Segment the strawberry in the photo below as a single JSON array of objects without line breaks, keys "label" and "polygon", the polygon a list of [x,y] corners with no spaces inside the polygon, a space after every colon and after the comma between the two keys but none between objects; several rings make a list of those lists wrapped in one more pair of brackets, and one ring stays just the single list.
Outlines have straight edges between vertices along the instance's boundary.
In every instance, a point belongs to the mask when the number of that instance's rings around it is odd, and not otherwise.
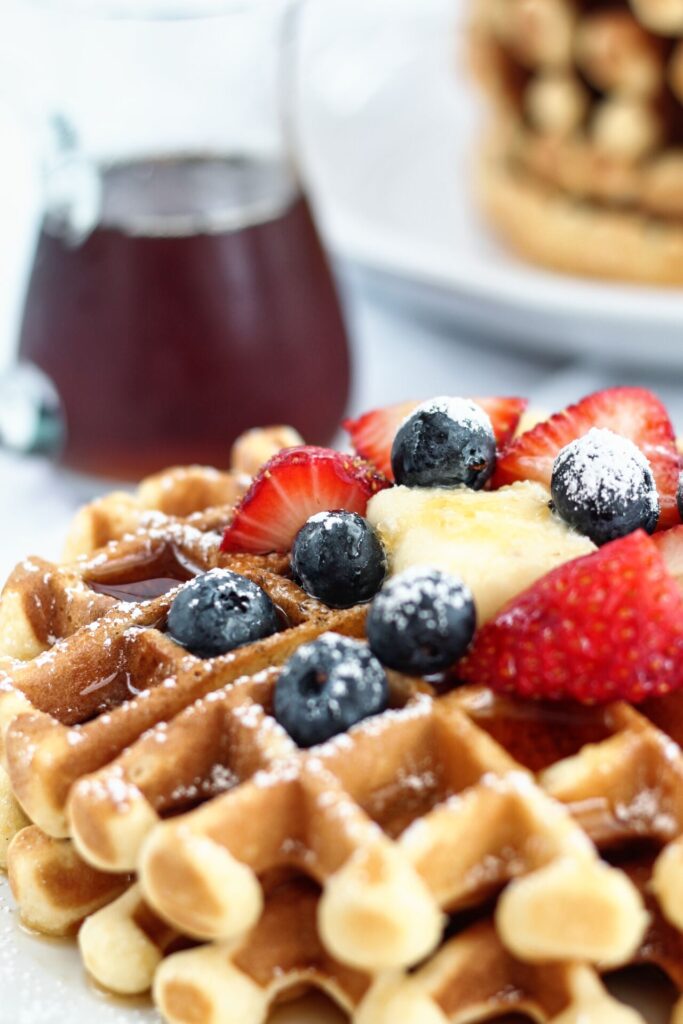
[{"label": "strawberry", "polygon": [[683,598],[654,541],[642,530],[607,544],[589,555],[561,565],[509,602],[495,618],[482,626],[458,671],[459,678],[527,698],[576,700],[591,703],[623,699],[634,702],[673,691],[683,685]]},{"label": "strawberry", "polygon": [[514,436],[521,417],[528,405],[528,400],[516,397],[476,397],[472,400],[479,404],[488,414],[492,424],[498,448],[503,451],[509,444]]},{"label": "strawberry", "polygon": [[296,534],[310,516],[320,511],[344,509],[364,515],[369,498],[380,489],[389,486],[388,481],[360,459],[329,449],[311,446],[300,446],[280,451],[264,465],[237,506],[223,537],[222,550],[226,552],[266,553],[289,550]]},{"label": "strawberry", "polygon": [[[344,420],[342,425],[350,435],[354,450],[363,458],[373,463],[389,480],[393,480],[391,461],[391,450],[394,438],[402,421],[421,403],[414,399],[367,412],[358,418]],[[473,398],[489,414],[499,448],[504,448],[512,438],[522,415],[528,403],[525,399],[510,397]]]},{"label": "strawberry", "polygon": [[345,419],[341,426],[349,433],[352,445],[357,454],[370,462],[389,479],[393,481],[393,473],[391,465],[391,449],[395,435],[401,423],[420,402],[414,400],[410,400],[367,412],[356,419]]},{"label": "strawberry", "polygon": [[683,585],[683,525],[679,525],[663,531],[654,535],[653,539],[669,571],[679,583]]},{"label": "strawberry", "polygon": [[498,461],[492,484],[494,488],[520,480],[534,480],[550,485],[554,459],[564,446],[587,433],[593,427],[606,428],[633,441],[649,460],[658,490],[660,502],[659,530],[680,522],[676,501],[679,473],[679,461],[673,428],[665,408],[656,396],[646,389],[631,387],[616,387],[594,393],[537,425],[514,440]]}]

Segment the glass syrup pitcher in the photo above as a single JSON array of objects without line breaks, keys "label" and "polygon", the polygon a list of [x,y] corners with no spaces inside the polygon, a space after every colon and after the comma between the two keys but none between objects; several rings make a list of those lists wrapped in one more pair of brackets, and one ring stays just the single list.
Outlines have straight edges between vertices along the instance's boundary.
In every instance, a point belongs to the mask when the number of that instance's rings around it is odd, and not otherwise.
[{"label": "glass syrup pitcher", "polygon": [[63,463],[79,471],[131,480],[169,465],[198,462],[225,467],[234,437],[255,424],[291,423],[309,443],[328,443],[337,428],[349,391],[349,356],[343,316],[331,269],[297,171],[292,142],[292,76],[297,6],[289,0],[150,1],[31,0],[34,34],[43,39],[45,96],[52,152],[44,161],[45,207],[20,328],[19,361],[43,404],[35,413],[43,448],[60,440]]}]

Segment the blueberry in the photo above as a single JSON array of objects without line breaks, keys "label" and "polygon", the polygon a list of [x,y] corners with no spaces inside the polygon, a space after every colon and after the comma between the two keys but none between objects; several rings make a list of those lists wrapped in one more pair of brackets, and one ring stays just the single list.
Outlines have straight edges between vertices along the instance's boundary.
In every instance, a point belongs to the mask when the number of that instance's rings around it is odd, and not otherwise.
[{"label": "blueberry", "polygon": [[232,571],[216,569],[198,576],[183,587],[173,602],[168,615],[167,630],[172,639],[198,657],[214,657],[277,632],[280,626],[277,610],[270,598],[262,589],[250,580]]},{"label": "blueberry", "polygon": [[552,506],[565,521],[599,545],[630,533],[641,528],[652,534],[656,526],[659,514],[659,501],[653,474],[648,460],[633,442],[606,429],[593,428],[585,435],[562,448],[554,462],[551,483]]},{"label": "blueberry", "polygon": [[394,439],[391,455],[392,468],[396,482],[411,487],[452,487],[463,484],[476,490],[482,487],[492,474],[495,467],[496,441],[491,422],[486,412],[474,402],[464,398],[438,397],[422,404],[403,422]]},{"label": "blueberry", "polygon": [[683,521],[683,471],[679,476],[679,480],[677,492],[677,503],[679,515]]},{"label": "blueberry", "polygon": [[356,513],[344,511],[320,512],[311,517],[296,535],[292,550],[292,571],[305,591],[332,607],[343,608],[367,601],[376,593],[385,577],[387,569],[386,553],[372,526],[362,517]]},{"label": "blueberry", "polygon": [[460,579],[443,571],[418,566],[406,570],[390,579],[373,600],[367,617],[367,634],[371,650],[384,665],[410,675],[428,675],[445,670],[464,654],[473,637],[476,626],[476,611],[471,593]]},{"label": "blueberry", "polygon": [[386,709],[388,702],[388,682],[383,669],[365,643],[332,633],[325,633],[312,642],[301,646],[281,669],[275,690],[274,701],[274,716],[300,747],[310,747],[346,730],[359,721]]}]

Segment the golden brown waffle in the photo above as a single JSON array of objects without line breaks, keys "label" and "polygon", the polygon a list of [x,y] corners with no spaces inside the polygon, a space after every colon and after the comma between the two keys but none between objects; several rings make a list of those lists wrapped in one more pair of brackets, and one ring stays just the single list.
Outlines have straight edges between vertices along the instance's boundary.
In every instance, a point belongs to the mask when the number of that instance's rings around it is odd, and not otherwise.
[{"label": "golden brown waffle", "polygon": [[645,921],[639,899],[624,875],[601,862],[588,838],[556,801],[550,800],[503,750],[460,711],[454,698],[420,695],[405,707],[360,724],[346,735],[285,760],[194,810],[156,826],[144,845],[138,867],[144,896],[161,916],[185,934],[201,939],[230,939],[245,933],[259,914],[262,900],[260,880],[284,868],[308,874],[323,887],[318,924],[325,947],[342,962],[369,971],[396,969],[416,962],[436,947],[443,913],[479,904],[503,889],[496,922],[507,948],[526,958],[619,961],[637,946]]},{"label": "golden brown waffle", "polygon": [[[114,603],[106,614],[29,662],[15,662],[0,684],[0,722],[7,723],[4,741],[6,764],[14,792],[31,820],[56,838],[69,836],[65,805],[72,785],[79,777],[103,767],[138,740],[146,730],[169,720],[194,701],[235,681],[241,676],[281,663],[302,643],[329,629],[357,636],[363,632],[363,611],[333,612],[305,594],[289,580],[267,568],[268,559],[221,557],[218,562],[232,567],[262,586],[287,618],[287,628],[257,644],[240,648],[222,657],[204,660],[191,656],[161,631],[175,591],[139,604]],[[218,550],[211,549],[211,562]]]},{"label": "golden brown waffle", "polygon": [[506,153],[496,143],[488,147],[479,166],[476,187],[483,208],[506,242],[528,260],[569,273],[659,285],[683,285],[683,222],[679,220],[649,219],[636,210],[619,208],[605,203],[582,201],[511,162]]},{"label": "golden brown waffle", "polygon": [[683,157],[683,21],[677,0],[619,0],[609,5],[597,5],[587,0],[472,0],[471,65],[491,100],[498,120],[478,180],[482,200],[493,222],[511,243],[532,259],[569,271],[658,283],[681,284]]},{"label": "golden brown waffle", "polygon": [[[610,998],[592,970],[563,964],[534,966],[516,959],[504,948],[490,919],[458,930],[420,970],[403,975],[392,974],[375,981],[370,976],[335,961],[321,944],[316,925],[318,889],[300,877],[269,888],[262,917],[247,936],[233,944],[219,943],[197,947],[181,955],[172,954],[184,941],[146,906],[137,885],[87,921],[78,938],[88,971],[102,984],[118,992],[142,992],[155,977],[155,997],[166,1018],[178,1024],[209,1024],[214,1021],[261,1022],[272,1002],[298,993],[303,986],[321,988],[360,1024],[381,1024],[396,1019],[417,1024],[434,1021],[472,1021],[504,1012],[526,1012],[539,1021],[578,1019],[587,1024],[631,1024],[642,1019]],[[629,963],[655,965],[666,973],[679,991],[683,988],[683,942],[680,933],[665,921],[647,890],[652,865],[646,858],[621,865],[645,896],[652,920],[643,941]],[[227,1008],[234,1008],[234,1017],[225,1017]]]},{"label": "golden brown waffle", "polygon": [[[319,889],[312,882],[299,877],[274,883],[268,890],[261,919],[247,935],[233,943],[214,943],[175,953],[184,940],[148,908],[137,885],[88,920],[78,936],[84,961],[93,978],[117,992],[140,992],[154,980],[154,996],[166,1019],[177,1024],[209,1024],[214,1021],[259,1024],[275,1002],[310,986],[324,991],[359,1024],[382,1024],[397,1019],[413,1024],[479,1020],[485,1007],[489,1016],[522,1011],[541,1021],[551,1021],[562,1014],[581,1013],[586,1024],[641,1021],[638,1015],[612,1000],[592,969],[565,964],[532,965],[516,959],[501,943],[493,921],[485,915],[477,925],[451,925],[451,936],[417,972],[393,973],[377,978],[335,960],[320,941],[318,926]],[[646,860],[621,865],[647,897],[651,920],[648,932],[628,963],[655,965],[667,974],[679,991],[683,988],[683,939],[664,919],[645,889],[652,865]],[[235,1015],[226,1018],[228,1007]]]},{"label": "golden brown waffle", "polygon": [[[629,851],[634,843],[665,843],[680,832],[680,789],[681,753],[677,745],[626,704],[599,709],[534,705],[492,695],[488,690],[467,687],[436,703],[437,713],[462,726],[449,704],[462,709],[485,731],[466,729],[459,738],[460,754],[467,757],[474,779],[479,774],[475,758],[507,777],[513,764],[519,772],[532,771],[547,790],[567,804],[584,829],[602,848]],[[151,974],[124,970],[114,983],[111,971],[121,972],[122,964],[102,955],[113,927],[127,933],[136,923],[130,919],[157,920],[137,890],[91,919],[80,940],[85,958],[100,981],[110,985],[150,984]],[[667,923],[651,891],[652,857],[624,867],[646,898],[651,919],[650,928],[638,951],[625,961],[657,963],[683,988],[683,938],[676,922]],[[418,814],[421,828],[425,808],[405,810],[415,798],[415,778],[437,774],[424,751],[418,756],[403,736],[401,746],[413,763],[411,773],[398,773],[411,798],[399,797],[400,782],[394,782],[391,806],[402,814]],[[506,869],[498,864],[498,875],[491,871],[485,885],[478,883],[464,896],[449,903],[451,910],[483,899],[498,889]],[[484,816],[488,804],[477,786],[463,795],[482,831],[490,832],[493,815]],[[677,731],[683,716],[683,702],[674,697],[651,704]],[[144,962],[156,966],[179,932],[164,931],[166,946],[157,943]],[[354,732],[355,757],[363,774],[375,741],[364,736],[367,749],[361,758],[362,746]],[[449,865],[458,879],[472,877],[472,867],[460,860]],[[267,675],[262,680],[242,685],[259,687],[262,702],[270,685]],[[483,862],[494,857],[495,841],[488,851],[478,846],[476,854]],[[523,918],[517,907],[511,914],[511,929],[518,929]],[[305,854],[302,859],[287,860],[287,869],[311,864]],[[392,836],[405,822],[380,822]],[[552,829],[553,812],[547,803],[540,808]],[[537,824],[526,839],[533,844],[542,838]],[[249,714],[256,729],[265,729],[266,719]],[[678,899],[678,884],[663,894]],[[499,909],[498,921],[505,929],[505,908]],[[391,751],[385,735],[382,748],[387,759]],[[198,952],[187,963],[193,965],[201,963]],[[510,845],[506,854],[514,860],[516,847]],[[322,748],[322,760],[326,760],[334,752]],[[443,843],[453,860],[452,843]],[[511,817],[514,807],[499,807]],[[279,757],[287,756],[286,739]],[[210,881],[223,879],[210,871]],[[661,903],[670,918],[668,901]],[[661,899],[661,887],[655,886],[656,896]],[[496,744],[482,740],[487,733]],[[220,722],[228,724],[222,709]],[[182,717],[191,719],[193,708]],[[201,713],[195,725],[200,729]],[[524,872],[518,863],[516,873]]]},{"label": "golden brown waffle", "polygon": [[[434,957],[412,974],[382,978],[375,982],[361,1004],[354,1019],[355,1024],[387,1024],[398,1019],[417,1024],[468,1023],[518,1012],[538,1021],[562,1024],[642,1024],[642,1018],[633,1010],[619,1003],[609,995],[594,970],[577,964],[530,964],[516,959],[503,946],[491,920],[484,919],[458,932],[444,943]],[[658,966],[669,978],[680,993],[682,987],[681,964],[681,936],[664,921],[652,903],[652,920],[642,944],[629,963]],[[638,885],[643,885],[650,872],[648,862],[637,861],[622,866]],[[159,973],[159,987],[168,973],[172,977],[174,962],[183,965],[183,957],[171,959]],[[679,1001],[672,1020],[678,1024],[681,1005]],[[188,1019],[178,1016],[174,1024],[188,1024]]]},{"label": "golden brown waffle", "polygon": [[72,789],[68,807],[71,829],[77,846],[88,862],[110,871],[131,871],[136,868],[141,844],[161,816],[180,811],[205,800],[252,777],[256,772],[293,753],[295,745],[283,731],[272,726],[263,709],[270,702],[277,669],[271,668],[254,677],[244,679],[210,693],[167,722],[149,732],[103,768],[80,779]]},{"label": "golden brown waffle", "polygon": [[0,869],[5,869],[7,865],[7,851],[10,843],[15,834],[30,823],[19,805],[12,791],[9,779],[4,769],[0,766]]},{"label": "golden brown waffle", "polygon": [[[600,859],[590,837],[612,848],[564,790],[551,796],[551,767],[593,742],[600,744],[606,765],[613,736],[648,736],[655,773],[658,731],[639,715],[576,733],[570,747],[555,742],[545,765],[533,764],[463,703],[463,691],[437,698],[428,685],[390,674],[393,709],[310,751],[299,751],[272,718],[272,696],[280,665],[300,644],[328,630],[363,636],[364,608],[334,612],[304,594],[289,578],[287,558],[221,555],[220,532],[230,508],[158,507],[124,523],[112,515],[106,547],[61,567],[32,560],[16,570],[0,602],[5,648],[0,681],[0,747],[13,793],[0,789],[5,834],[31,821],[13,840],[8,856],[12,885],[26,923],[55,935],[73,931],[86,918],[79,939],[84,962],[98,982],[121,993],[145,991],[156,973],[155,996],[169,1020],[192,1024],[225,1024],[231,1006],[236,1024],[260,1020],[273,1000],[302,984],[322,987],[362,1024],[380,1024],[390,1016],[414,1024],[481,1019],[483,1010],[528,1009],[542,1021],[634,1022],[637,1018],[611,1001],[590,962],[612,965],[647,957],[641,942],[646,926],[641,877]],[[198,660],[174,644],[162,629],[175,589],[194,572],[231,566],[261,585],[283,611],[286,628],[273,637],[216,659]],[[646,834],[664,849],[653,872],[680,878],[675,828]],[[485,912],[496,901],[493,918],[440,943],[446,913]],[[666,950],[680,938],[669,880],[656,893],[670,919]],[[654,915],[648,950],[661,941],[659,904],[651,903]],[[164,593],[150,597],[152,580],[162,580]],[[609,790],[605,822],[617,805]]]},{"label": "golden brown waffle", "polygon": [[[332,613],[297,589],[286,576],[287,558],[226,558],[219,553],[221,530],[231,514],[231,507],[194,508],[224,495],[233,477],[255,469],[259,458],[298,438],[290,430],[252,431],[236,444],[230,475],[194,467],[158,475],[142,484],[145,510],[135,522],[120,523],[113,513],[107,520],[107,536],[123,533],[93,555],[62,566],[35,559],[25,560],[11,575],[0,599],[0,741],[0,751],[5,768],[14,760],[14,786],[0,767],[0,867],[5,865],[10,838],[31,820],[61,839],[70,834],[63,809],[72,780],[110,761],[144,732],[211,690],[225,686],[239,676],[282,661],[300,643],[331,627],[359,632],[361,619],[353,613]],[[171,596],[140,602],[150,588],[143,581],[155,580],[151,594],[178,584],[200,570],[232,565],[270,589],[289,626],[268,642],[211,662],[191,658],[160,632]],[[83,915],[83,907],[95,905],[105,888],[92,872],[83,872],[80,884],[93,898],[73,900],[48,885],[39,887],[28,915],[36,926],[51,932],[69,930]],[[75,864],[76,852],[43,836],[40,856],[59,865],[67,849]],[[116,495],[79,514],[77,533],[83,534],[83,524],[118,506]],[[15,850],[13,878],[32,874],[28,844]],[[19,713],[25,716],[12,734],[12,756],[4,743],[12,719]],[[173,513],[192,510],[187,519]],[[136,756],[130,751],[127,762],[133,764]],[[23,810],[15,797],[21,791]]]},{"label": "golden brown waffle", "polygon": [[[584,923],[597,916],[605,928],[573,935],[584,956],[619,960],[637,944],[643,921],[637,898],[620,874],[599,863],[589,842],[553,801],[548,801],[498,745],[457,709],[455,697],[436,700],[417,694],[402,711],[393,711],[310,753],[294,754],[289,741],[266,714],[276,669],[208,697],[179,716],[165,728],[164,753],[193,755],[188,771],[197,779],[204,755],[191,740],[202,733],[211,752],[204,765],[222,758],[232,789],[186,817],[176,818],[152,832],[151,849],[143,858],[143,881],[163,888],[151,900],[180,931],[204,937],[247,932],[262,908],[261,886],[255,886],[249,864],[236,862],[235,854],[268,844],[258,872],[262,882],[283,869],[311,872],[326,884],[320,925],[327,948],[341,950],[342,961],[373,960],[375,967],[415,960],[437,942],[441,925],[437,903],[451,910],[482,902],[511,880],[500,903],[496,921],[508,944],[526,956],[567,956],[557,920],[572,921],[571,902]],[[108,788],[107,773],[78,785],[73,796],[105,820],[111,836],[146,818],[134,812],[140,803],[155,814],[152,792],[168,794],[174,760],[154,757],[156,789],[132,791],[131,799],[98,801]],[[129,974],[108,958],[101,981],[125,991],[150,980],[141,967]],[[525,917],[550,903],[558,916],[523,933]],[[81,945],[94,973],[91,945],[103,916],[97,914],[84,931]],[[86,892],[102,902],[99,873],[81,869]],[[12,848],[11,877],[21,876],[24,848],[21,835]],[[103,912],[107,935],[127,898]],[[205,822],[219,811],[221,832],[207,831]],[[307,824],[305,813],[316,799],[324,805]],[[271,768],[240,784],[240,780],[271,760]],[[231,819],[224,814],[228,800],[239,835],[231,835]],[[170,860],[174,890],[163,889]],[[132,788],[125,774],[118,777],[126,797]],[[476,829],[478,843],[463,842]],[[401,693],[400,679],[394,678],[394,693]],[[292,814],[299,820],[296,835],[292,830]],[[43,887],[44,902],[56,898]],[[443,864],[436,855],[440,848],[447,854]],[[72,813],[77,837],[83,831]],[[51,839],[56,855],[63,843]]]},{"label": "golden brown waffle", "polygon": [[585,833],[603,850],[621,849],[645,842],[661,851],[654,864],[650,885],[668,921],[683,930],[683,900],[680,893],[683,870],[683,755],[677,741],[683,738],[683,699],[679,693],[647,703],[643,709],[667,729],[666,733],[630,705],[619,703],[600,708],[539,705],[495,695],[484,688],[464,687],[452,697],[477,724],[491,734],[519,765],[532,771],[545,792],[566,805]]},{"label": "golden brown waffle", "polygon": [[[47,835],[35,826],[23,829],[10,846],[8,864],[11,884],[26,924],[49,935],[73,932],[86,914],[112,900],[131,880],[127,872],[135,867],[140,844],[162,814],[177,813],[253,776],[258,770],[291,756],[296,748],[289,738],[266,714],[262,706],[270,706],[277,669],[271,668],[252,678],[248,677],[208,694],[169,722],[158,725],[103,769],[78,781],[72,792],[69,823],[76,842]],[[402,705],[420,688],[414,683],[392,674],[391,682],[392,702]],[[343,613],[347,625],[358,621],[358,611]],[[89,864],[76,852],[86,853]]]},{"label": "golden brown waffle", "polygon": [[516,961],[502,946],[490,921],[473,926],[447,942],[430,962],[411,975],[388,975],[376,981],[361,972],[348,969],[330,957],[320,942],[315,928],[317,895],[298,881],[273,892],[269,898],[261,924],[241,943],[233,947],[215,944],[169,956],[156,974],[154,995],[165,1018],[174,1024],[208,1024],[219,1019],[226,1024],[259,1024],[275,1001],[303,984],[322,989],[359,1024],[386,1024],[398,1020],[407,1024],[441,1024],[474,1021],[508,1012],[528,1012],[540,1021],[559,1020],[562,1011],[580,1011],[586,1024],[631,1024],[640,1018],[615,1004],[591,969],[556,965],[539,968]]},{"label": "golden brown waffle", "polygon": [[20,830],[14,837],[9,847],[8,868],[11,885],[24,924],[34,930],[43,934],[61,936],[75,933],[84,918],[120,895],[130,884],[130,876],[106,874],[98,871],[80,859],[69,840],[58,840],[46,835],[33,824]]},{"label": "golden brown waffle", "polygon": [[29,558],[19,563],[5,584],[0,601],[0,656],[28,661],[89,622],[97,620],[115,601],[106,591],[107,583],[133,582],[156,576],[175,576],[180,580],[189,578],[195,568],[220,564],[219,534],[230,517],[235,500],[242,494],[257,466],[284,445],[302,442],[291,428],[279,427],[252,430],[234,442],[230,470],[223,472],[207,467],[193,466],[170,469],[143,480],[135,494],[114,492],[82,508],[74,519],[65,548],[64,561],[58,565],[39,558]]}]

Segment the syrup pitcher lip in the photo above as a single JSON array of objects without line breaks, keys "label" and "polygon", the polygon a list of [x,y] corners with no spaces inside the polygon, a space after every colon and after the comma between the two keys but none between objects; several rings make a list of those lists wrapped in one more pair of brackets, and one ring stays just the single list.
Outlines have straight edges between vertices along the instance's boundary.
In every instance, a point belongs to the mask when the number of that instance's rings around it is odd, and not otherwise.
[{"label": "syrup pitcher lip", "polygon": [[4,371],[0,376],[0,445],[7,450],[24,455],[46,455],[57,458],[64,445],[66,436],[66,422],[62,404],[55,386],[46,374],[32,363],[23,362]]}]

